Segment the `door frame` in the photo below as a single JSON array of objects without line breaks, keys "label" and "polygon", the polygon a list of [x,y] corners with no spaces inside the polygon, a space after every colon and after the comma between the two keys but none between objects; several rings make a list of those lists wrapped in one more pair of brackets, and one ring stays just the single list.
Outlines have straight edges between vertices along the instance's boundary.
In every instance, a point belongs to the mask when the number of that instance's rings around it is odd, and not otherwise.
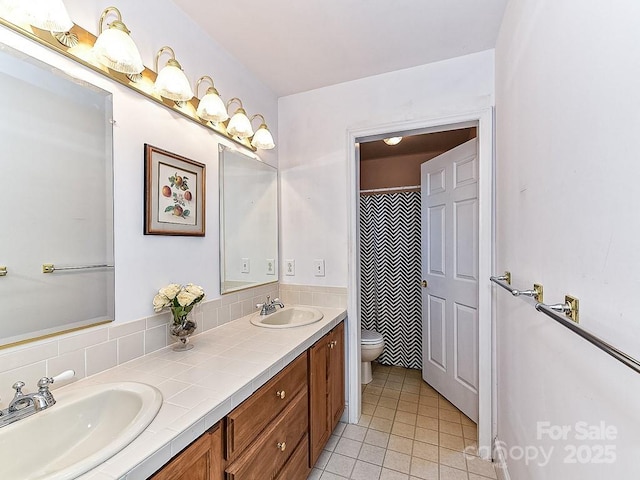
[{"label": "door frame", "polygon": [[492,107],[458,114],[382,124],[361,128],[347,129],[348,170],[347,174],[348,214],[348,287],[347,309],[348,317],[357,321],[349,321],[347,327],[348,350],[348,422],[357,424],[361,413],[360,365],[360,271],[359,246],[359,192],[360,188],[359,141],[373,137],[382,138],[392,133],[398,135],[404,132],[415,133],[420,130],[440,131],[459,128],[463,124],[473,123],[477,126],[479,174],[478,185],[478,319],[478,359],[479,371],[478,386],[479,408],[478,435],[478,451],[486,458],[490,457],[496,432],[496,414],[494,402],[496,387],[494,340],[494,322],[492,310],[492,293],[489,278],[492,274],[494,258],[494,140],[494,113]]}]

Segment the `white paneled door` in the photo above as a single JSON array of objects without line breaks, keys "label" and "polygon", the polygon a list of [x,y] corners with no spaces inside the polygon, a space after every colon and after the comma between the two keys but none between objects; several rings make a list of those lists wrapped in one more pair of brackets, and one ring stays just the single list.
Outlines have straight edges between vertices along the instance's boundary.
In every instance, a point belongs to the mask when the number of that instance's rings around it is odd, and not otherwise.
[{"label": "white paneled door", "polygon": [[421,165],[422,221],[422,241],[423,309],[422,313],[423,357],[423,379],[474,421],[478,422],[478,166],[477,143],[475,138]]}]

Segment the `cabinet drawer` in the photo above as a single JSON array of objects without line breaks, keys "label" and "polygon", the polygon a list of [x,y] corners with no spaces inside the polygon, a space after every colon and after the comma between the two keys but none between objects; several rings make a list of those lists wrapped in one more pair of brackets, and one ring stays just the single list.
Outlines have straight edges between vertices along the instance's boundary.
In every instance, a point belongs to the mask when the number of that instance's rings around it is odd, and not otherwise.
[{"label": "cabinet drawer", "polygon": [[307,353],[305,352],[235,409],[227,416],[226,443],[226,460],[232,460],[255,439],[260,432],[287,407],[300,391],[306,391],[307,385]]},{"label": "cabinet drawer", "polygon": [[309,451],[308,446],[308,435],[305,435],[298,445],[286,464],[276,478],[276,480],[295,480],[306,479],[310,471],[308,459],[308,455]]},{"label": "cabinet drawer", "polygon": [[289,405],[273,423],[259,436],[257,440],[236,459],[226,470],[228,480],[270,480],[274,479],[283,466],[292,455],[295,446],[299,444],[302,438],[306,436],[308,425],[308,396],[306,389],[296,396]]}]

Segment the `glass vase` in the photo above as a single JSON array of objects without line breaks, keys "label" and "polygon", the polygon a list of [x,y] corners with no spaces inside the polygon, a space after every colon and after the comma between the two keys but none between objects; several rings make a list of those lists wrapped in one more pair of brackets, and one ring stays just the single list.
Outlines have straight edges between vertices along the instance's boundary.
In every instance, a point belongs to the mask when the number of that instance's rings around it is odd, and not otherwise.
[{"label": "glass vase", "polygon": [[193,344],[189,343],[189,337],[193,334],[197,327],[196,321],[189,319],[189,313],[180,312],[180,314],[172,308],[172,320],[169,326],[169,331],[170,335],[178,340],[178,342],[173,348],[174,351],[186,351],[193,348]]}]

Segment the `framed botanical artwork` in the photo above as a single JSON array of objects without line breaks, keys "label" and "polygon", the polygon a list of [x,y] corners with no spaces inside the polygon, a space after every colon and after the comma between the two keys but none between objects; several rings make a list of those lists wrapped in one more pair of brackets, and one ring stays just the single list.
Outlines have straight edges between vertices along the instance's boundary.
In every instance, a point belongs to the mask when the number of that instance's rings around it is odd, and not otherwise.
[{"label": "framed botanical artwork", "polygon": [[152,235],[205,236],[205,165],[145,143],[144,149],[145,163],[145,197],[144,234]]}]

